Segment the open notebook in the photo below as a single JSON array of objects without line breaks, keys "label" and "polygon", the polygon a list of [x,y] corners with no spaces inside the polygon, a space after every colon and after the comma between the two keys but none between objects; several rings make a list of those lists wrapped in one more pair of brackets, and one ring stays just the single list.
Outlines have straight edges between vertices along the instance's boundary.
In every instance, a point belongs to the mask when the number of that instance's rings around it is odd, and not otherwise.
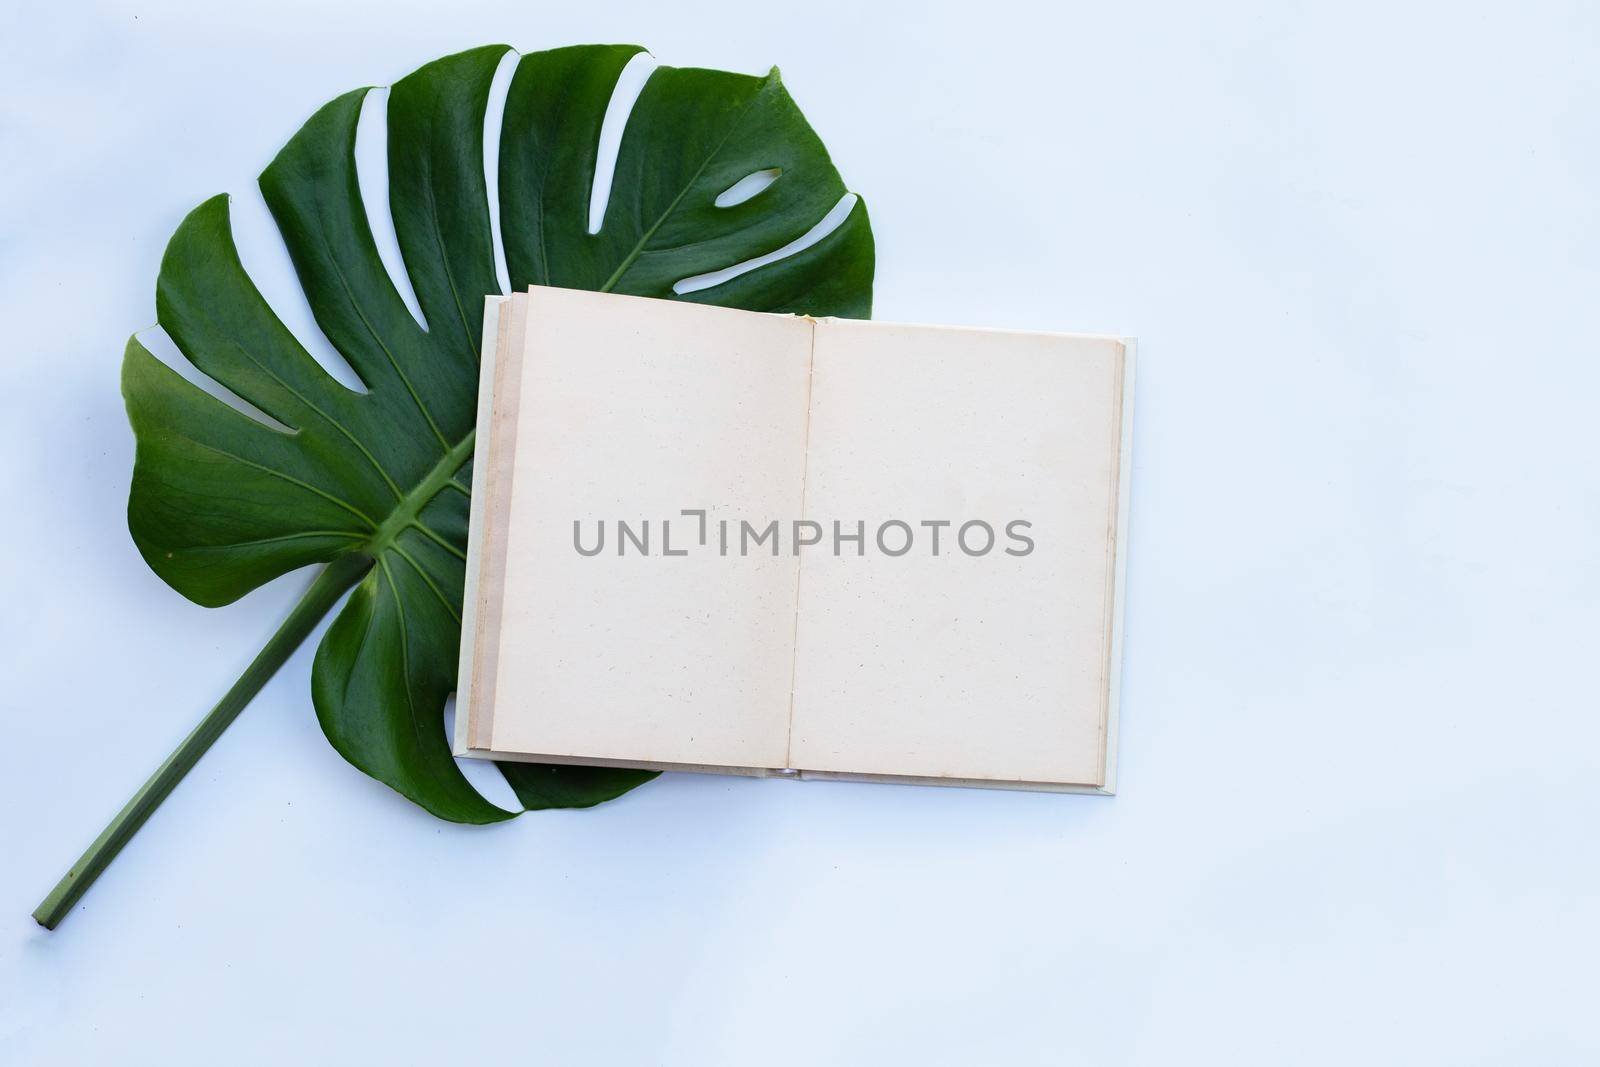
[{"label": "open notebook", "polygon": [[679,302],[541,288],[488,300],[455,739],[459,756],[815,778],[845,778],[1093,792],[1114,790],[1121,592],[1126,525],[1133,344],[1124,338],[919,326],[761,314]]}]

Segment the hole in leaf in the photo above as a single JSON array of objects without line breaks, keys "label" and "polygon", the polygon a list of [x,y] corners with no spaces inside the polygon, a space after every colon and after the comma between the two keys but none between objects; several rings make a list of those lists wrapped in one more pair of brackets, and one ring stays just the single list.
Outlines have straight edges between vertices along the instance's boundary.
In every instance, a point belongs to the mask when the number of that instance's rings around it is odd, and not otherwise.
[{"label": "hole in leaf", "polygon": [[307,298],[298,281],[288,250],[257,186],[251,185],[246,191],[230,194],[229,215],[233,239],[244,269],[272,311],[312,358],[339,384],[356,393],[365,394],[370,391],[353,368],[327,338],[316,321]]},{"label": "hole in leaf", "polygon": [[375,88],[366,93],[358,121],[354,153],[359,191],[369,226],[381,261],[396,291],[413,317],[425,331],[428,327],[406,270],[391,212],[387,148],[387,104],[390,91],[386,88]]},{"label": "hole in leaf", "polygon": [[[486,799],[506,810],[515,811],[521,810],[522,805],[509,784],[491,761],[479,759],[457,759],[456,764],[472,786]],[[444,705],[443,726],[447,742],[454,746],[454,725],[457,708],[456,696],[452,694]]]},{"label": "hole in leaf", "polygon": [[638,97],[657,65],[655,59],[647,53],[641,52],[631,58],[621,72],[604,116],[600,133],[591,195],[588,233],[595,234],[600,231],[609,202],[616,164],[626,125]]},{"label": "hole in leaf", "polygon": [[162,327],[156,326],[136,332],[135,337],[155,358],[204,392],[260,424],[276,431],[290,434],[297,433],[296,429],[280,421],[257,407],[199,369],[186,357]]},{"label": "hole in leaf", "polygon": [[486,190],[495,265],[496,276],[502,295],[510,292],[509,272],[507,267],[500,224],[500,207],[498,179],[500,142],[507,94],[521,55],[512,49],[503,56],[490,85],[484,122],[483,149]]},{"label": "hole in leaf", "polygon": [[673,293],[682,295],[710,288],[731,280],[751,271],[797,254],[821,241],[845,222],[858,200],[856,194],[846,193],[838,202],[817,224],[798,238],[771,252],[719,270],[682,279],[673,285]]},{"label": "hole in leaf", "polygon": [[754,172],[741,179],[716,197],[713,204],[720,208],[729,208],[748,201],[766,189],[781,176],[781,169],[771,168]]}]

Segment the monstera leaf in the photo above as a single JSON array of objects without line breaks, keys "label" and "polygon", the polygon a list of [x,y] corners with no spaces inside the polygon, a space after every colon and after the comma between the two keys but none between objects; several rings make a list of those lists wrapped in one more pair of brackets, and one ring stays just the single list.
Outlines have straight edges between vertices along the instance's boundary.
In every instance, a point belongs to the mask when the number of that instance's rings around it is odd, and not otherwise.
[{"label": "monstera leaf", "polygon": [[[387,109],[390,204],[404,264],[427,326],[418,324],[383,267],[359,192],[353,146],[365,88],[334,99],[311,118],[262,173],[260,185],[320,327],[366,387],[353,391],[328,374],[276,317],[244,271],[232,240],[225,196],[201,203],[173,234],[157,280],[158,321],[194,366],[282,425],[269,425],[205,394],[130,340],[122,387],[138,447],[128,511],[130,531],[148,566],[183,595],[207,607],[227,604],[275,577],[315,564],[324,570],[249,671],[118,817],[35,915],[52,926],[312,627],[353,586],[315,655],[311,695],[327,738],[348,761],[443,819],[484,824],[513,816],[474,791],[450,755],[441,716],[456,675],[483,298],[498,289],[481,143],[492,78],[509,48],[491,45],[432,62],[392,86]],[[840,175],[778,78],[660,67],[651,74],[629,115],[601,228],[588,232],[600,127],[623,68],[641,49],[629,46],[585,46],[521,55],[506,98],[499,155],[501,237],[512,288],[543,284],[721,304],[755,310],[863,317],[869,314],[874,250],[864,203],[821,240],[779,259],[846,196]],[[524,809],[588,806],[614,797],[653,777],[650,772],[514,764],[501,767]],[[778,176],[756,195],[732,204],[723,194],[755,172]],[[728,280],[679,295],[681,281],[721,270]]]}]

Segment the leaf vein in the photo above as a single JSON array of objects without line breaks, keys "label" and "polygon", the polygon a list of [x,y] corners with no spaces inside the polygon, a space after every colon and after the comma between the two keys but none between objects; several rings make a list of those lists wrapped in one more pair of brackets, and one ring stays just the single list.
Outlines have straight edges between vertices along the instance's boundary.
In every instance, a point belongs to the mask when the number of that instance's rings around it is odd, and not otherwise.
[{"label": "leaf vein", "polygon": [[322,233],[322,239],[333,267],[333,272],[343,289],[351,307],[404,386],[441,446],[448,453],[449,445],[433,416],[396,358],[365,314],[350,285],[325,233]]},{"label": "leaf vein", "polygon": [[256,358],[244,346],[234,343],[244,357],[272,378],[324,420],[335,428],[353,444],[385,482],[399,500],[404,495],[396,482],[362,442],[346,427],[266,365]]},{"label": "leaf vein", "polygon": [[417,740],[419,753],[426,751],[427,747],[422,735],[414,698],[411,689],[411,681],[409,663],[409,640],[404,601],[387,561],[383,559],[380,564],[394,596],[400,635],[403,682],[402,687],[405,693],[409,720],[413,733]]},{"label": "leaf vein", "polygon": [[742,123],[765,89],[765,84],[754,93],[728,127],[721,138],[681,189],[656,220],[642,235],[608,280],[600,287],[599,292],[610,292],[645,249],[649,241],[675,210],[709,165],[720,153],[723,148]]},{"label": "leaf vein", "polygon": [[455,622],[459,625],[462,620],[457,609],[438,587],[418,561],[414,558],[399,545],[391,545],[392,550],[409,564],[439,600]]},{"label": "leaf vein", "polygon": [[370,517],[350,503],[309,483],[278,470],[250,460],[221,448],[190,438],[184,438],[197,447],[234,460],[242,464],[289,483],[310,492],[351,513],[374,529],[378,526]]},{"label": "leaf vein", "polygon": [[465,553],[444,537],[418,519],[414,519],[411,524],[430,539],[459,559],[465,561],[466,557]]}]

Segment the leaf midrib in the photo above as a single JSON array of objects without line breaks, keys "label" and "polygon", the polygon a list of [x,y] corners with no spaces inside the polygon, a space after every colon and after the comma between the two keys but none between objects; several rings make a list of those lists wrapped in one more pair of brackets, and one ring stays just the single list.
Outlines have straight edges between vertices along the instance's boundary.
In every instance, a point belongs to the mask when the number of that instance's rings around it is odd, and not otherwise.
[{"label": "leaf midrib", "polygon": [[413,525],[431,533],[441,541],[445,539],[419,520],[421,509],[453,481],[455,473],[472,455],[475,443],[476,427],[464,435],[411,490],[407,492],[374,531],[369,549],[375,556],[393,547],[400,533]]}]

